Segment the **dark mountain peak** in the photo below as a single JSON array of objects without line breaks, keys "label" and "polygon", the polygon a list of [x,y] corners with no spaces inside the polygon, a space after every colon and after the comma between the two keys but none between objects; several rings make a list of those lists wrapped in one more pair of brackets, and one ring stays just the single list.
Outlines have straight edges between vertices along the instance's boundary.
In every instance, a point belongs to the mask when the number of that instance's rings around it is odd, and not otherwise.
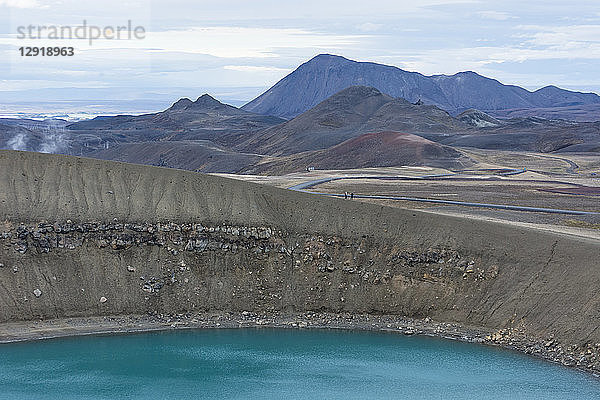
[{"label": "dark mountain peak", "polygon": [[206,93],[198,97],[198,98],[196,101],[196,102],[201,101],[217,101],[216,99],[209,94],[207,93]]},{"label": "dark mountain peak", "polygon": [[223,106],[224,104],[220,102],[210,95],[208,94],[203,94],[202,96],[198,97],[198,98],[194,103],[194,105],[199,106]]},{"label": "dark mountain peak", "polygon": [[183,98],[179,100],[170,107],[167,111],[175,111],[179,112],[184,111],[211,110],[223,108],[228,107],[208,94],[204,94],[195,101],[192,101],[188,98]]},{"label": "dark mountain peak", "polygon": [[413,102],[421,98],[428,104],[440,104],[444,96],[436,85],[426,77],[418,73],[405,71],[393,66],[387,66],[370,62],[358,62],[339,56],[327,54],[320,54],[302,65],[281,80],[266,92],[242,107],[244,110],[262,114],[279,116],[291,119],[310,109],[340,91],[349,87],[357,85],[375,87],[383,93],[395,97],[401,97]]},{"label": "dark mountain peak", "polygon": [[540,101],[540,105],[545,107],[556,106],[568,107],[582,105],[600,103],[600,97],[594,93],[588,93],[569,91],[552,85],[548,85],[533,92],[532,95],[536,96]]},{"label": "dark mountain peak", "polygon": [[220,102],[210,95],[208,94],[203,94],[202,96],[198,97],[196,101],[192,101],[187,98],[183,98],[178,101],[166,111],[169,112],[185,113],[190,112],[194,114],[198,113],[213,112],[229,114],[244,114],[247,112],[237,109],[237,108]]},{"label": "dark mountain peak", "polygon": [[[569,100],[569,92],[552,85],[548,85],[537,90],[532,93],[543,99],[551,99],[549,100],[560,99]],[[565,103],[560,105],[571,105],[567,103]],[[571,101],[576,100],[571,98]],[[577,93],[581,95],[583,93]]]},{"label": "dark mountain peak", "polygon": [[556,86],[552,85],[548,85],[546,86],[541,88],[535,91],[534,93],[540,93],[549,92],[547,93],[554,92],[559,92],[563,90],[559,88]]},{"label": "dark mountain peak", "polygon": [[345,70],[347,68],[352,68],[352,65],[358,64],[358,62],[350,60],[341,56],[329,54],[320,54],[303,63],[287,77],[294,75],[302,75],[313,76],[317,74],[327,73],[329,71]]},{"label": "dark mountain peak", "polygon": [[540,94],[548,96],[552,95],[561,96],[568,96],[575,95],[579,97],[583,96],[587,98],[588,97],[592,98],[593,97],[597,97],[598,95],[594,93],[590,92],[571,91],[560,88],[554,85],[548,85],[533,92],[534,94]]},{"label": "dark mountain peak", "polygon": [[370,71],[381,69],[385,70],[389,73],[409,74],[423,76],[417,72],[412,72],[404,70],[395,66],[384,65],[368,61],[357,61],[346,58],[342,56],[329,54],[319,54],[308,61],[300,65],[292,74],[297,71],[305,71],[310,73],[327,71],[331,72],[335,71],[334,74],[349,74],[350,76],[344,79],[350,78],[353,83],[346,86],[356,85],[375,86],[368,81],[371,79],[365,79],[363,70]]},{"label": "dark mountain peak", "polygon": [[469,70],[465,71],[462,71],[455,74],[455,76],[462,76],[479,77],[484,77],[479,74],[473,71]]},{"label": "dark mountain peak", "polygon": [[305,63],[308,63],[343,63],[356,63],[356,61],[350,60],[342,56],[324,53],[318,55],[314,57]]},{"label": "dark mountain peak", "polygon": [[176,102],[168,109],[173,110],[175,110],[184,109],[193,103],[189,98],[181,98]]},{"label": "dark mountain peak", "polygon": [[458,72],[452,75],[447,75],[443,74],[430,76],[430,78],[439,83],[448,82],[455,84],[467,81],[468,82],[477,82],[477,81],[495,84],[501,84],[500,82],[494,79],[486,77],[475,72],[470,70],[468,71],[464,71]]},{"label": "dark mountain peak", "polygon": [[346,58],[342,56],[324,53],[325,54],[320,54],[314,57],[300,66],[299,68],[303,66],[309,66],[341,68],[374,68],[383,68],[390,69],[407,73],[420,74],[403,70],[395,66],[390,66],[367,61],[357,61]]},{"label": "dark mountain peak", "polygon": [[357,85],[373,87],[390,96],[403,98],[413,103],[421,99],[423,103],[437,106],[453,114],[472,108],[493,112],[500,110],[544,108],[594,104],[600,104],[600,96],[590,93],[581,93],[550,87],[533,92],[517,86],[504,84],[495,79],[489,78],[472,71],[459,72],[453,75],[440,75],[426,76],[419,73],[406,71],[396,67],[369,62],[357,62],[340,56],[329,54],[319,54],[303,64],[278,82],[264,93],[242,107],[244,110],[265,115],[272,115],[291,119],[314,107],[331,96],[346,88]]},{"label": "dark mountain peak", "polygon": [[356,114],[357,115],[370,115],[386,103],[394,101],[392,97],[384,94],[372,87],[362,86],[352,86],[338,92],[305,113],[310,115],[317,114],[327,113],[327,118],[331,117],[331,113],[335,113],[341,118],[342,115]]}]

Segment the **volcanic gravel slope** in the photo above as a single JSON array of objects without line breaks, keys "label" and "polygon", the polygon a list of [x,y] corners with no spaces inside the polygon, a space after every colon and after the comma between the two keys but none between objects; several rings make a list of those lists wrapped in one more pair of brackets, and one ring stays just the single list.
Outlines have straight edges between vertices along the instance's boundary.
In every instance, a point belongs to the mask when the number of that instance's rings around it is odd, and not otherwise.
[{"label": "volcanic gravel slope", "polygon": [[412,134],[388,131],[382,132],[368,133],[323,150],[302,153],[263,162],[244,170],[244,172],[253,173],[283,174],[304,169],[309,166],[320,170],[399,166],[421,166],[425,165],[450,169],[463,169],[474,164],[473,161],[459,151]]}]

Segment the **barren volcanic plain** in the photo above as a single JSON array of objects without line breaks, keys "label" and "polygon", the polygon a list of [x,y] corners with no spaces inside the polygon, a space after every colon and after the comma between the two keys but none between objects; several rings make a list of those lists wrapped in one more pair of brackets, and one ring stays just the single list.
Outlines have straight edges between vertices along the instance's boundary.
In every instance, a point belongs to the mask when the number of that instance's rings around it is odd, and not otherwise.
[{"label": "barren volcanic plain", "polygon": [[[356,200],[406,209],[417,209],[438,214],[458,215],[474,219],[482,219],[583,236],[600,238],[600,210],[598,206],[600,198],[600,163],[597,157],[589,154],[575,154],[559,156],[538,153],[486,150],[463,148],[460,152],[474,162],[469,166],[454,170],[424,166],[387,167],[331,170],[315,170],[275,176],[218,174],[224,176],[286,188],[306,182],[334,179],[309,187],[307,191],[343,196],[344,192],[357,194]],[[402,197],[428,200],[556,209],[576,212],[571,214],[561,213],[529,212],[435,202],[364,198],[357,198],[361,196]]]},{"label": "barren volcanic plain", "polygon": [[[600,300],[599,239],[593,235],[594,216],[563,216],[577,220],[590,235],[526,225],[526,221],[493,221],[464,211],[437,209],[418,210],[411,201],[408,208],[341,199],[279,188],[340,172],[316,171],[281,177],[245,177],[268,185],[178,170],[56,155],[0,150],[0,337],[5,341],[102,331],[122,331],[207,326],[272,326],[377,329],[444,336],[510,347],[575,367],[600,372]],[[525,193],[539,193],[541,205],[571,209],[595,207],[593,194],[576,195],[580,202],[572,202],[575,195],[537,189],[592,186],[594,176],[583,177],[583,168],[596,169],[594,162],[576,164],[581,171],[562,159],[512,153],[490,155],[479,151],[468,154],[480,164],[449,181],[336,181],[309,189],[314,191],[407,193],[421,196],[445,193],[440,199],[460,189],[468,201],[477,201],[481,187],[493,187],[489,192],[511,194],[515,186],[526,186]],[[341,172],[397,175],[445,172],[412,167]],[[520,167],[535,158],[542,169],[508,177],[486,169]],[[534,180],[572,181],[577,185],[543,184]],[[558,226],[555,219],[547,226]]]}]

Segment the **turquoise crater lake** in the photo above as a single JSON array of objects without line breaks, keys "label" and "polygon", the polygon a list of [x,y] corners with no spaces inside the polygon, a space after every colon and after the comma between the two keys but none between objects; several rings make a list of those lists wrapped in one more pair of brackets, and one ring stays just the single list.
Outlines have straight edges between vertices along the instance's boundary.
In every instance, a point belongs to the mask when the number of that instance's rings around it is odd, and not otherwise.
[{"label": "turquoise crater lake", "polygon": [[485,346],[425,337],[407,337],[396,334],[324,330],[243,329],[212,329],[157,332],[127,335],[77,337],[0,345],[0,399],[169,399],[173,398],[214,399],[220,398],[241,399],[308,399],[317,398],[340,399],[389,398],[426,399],[581,399],[600,398],[600,380],[589,375],[517,353]]}]

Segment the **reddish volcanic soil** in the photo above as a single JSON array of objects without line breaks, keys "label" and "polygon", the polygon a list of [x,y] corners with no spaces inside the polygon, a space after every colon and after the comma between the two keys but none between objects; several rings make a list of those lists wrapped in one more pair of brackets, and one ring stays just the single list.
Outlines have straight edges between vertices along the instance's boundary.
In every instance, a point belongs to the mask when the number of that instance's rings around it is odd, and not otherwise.
[{"label": "reddish volcanic soil", "polygon": [[368,133],[346,141],[331,148],[320,151],[316,153],[313,162],[316,168],[351,168],[355,166],[359,168],[370,167],[379,167],[408,165],[417,166],[426,165],[450,168],[457,168],[466,166],[470,164],[470,160],[460,152],[454,149],[412,134],[397,132],[385,131],[374,133]]},{"label": "reddish volcanic soil", "polygon": [[322,152],[323,156],[330,160],[332,156],[345,158],[336,161],[343,164],[353,162],[360,165],[371,164],[367,166],[415,165],[423,164],[427,159],[439,157],[450,158],[460,158],[460,153],[454,150],[412,134],[396,132],[380,132],[376,133],[368,133],[342,143]]}]

